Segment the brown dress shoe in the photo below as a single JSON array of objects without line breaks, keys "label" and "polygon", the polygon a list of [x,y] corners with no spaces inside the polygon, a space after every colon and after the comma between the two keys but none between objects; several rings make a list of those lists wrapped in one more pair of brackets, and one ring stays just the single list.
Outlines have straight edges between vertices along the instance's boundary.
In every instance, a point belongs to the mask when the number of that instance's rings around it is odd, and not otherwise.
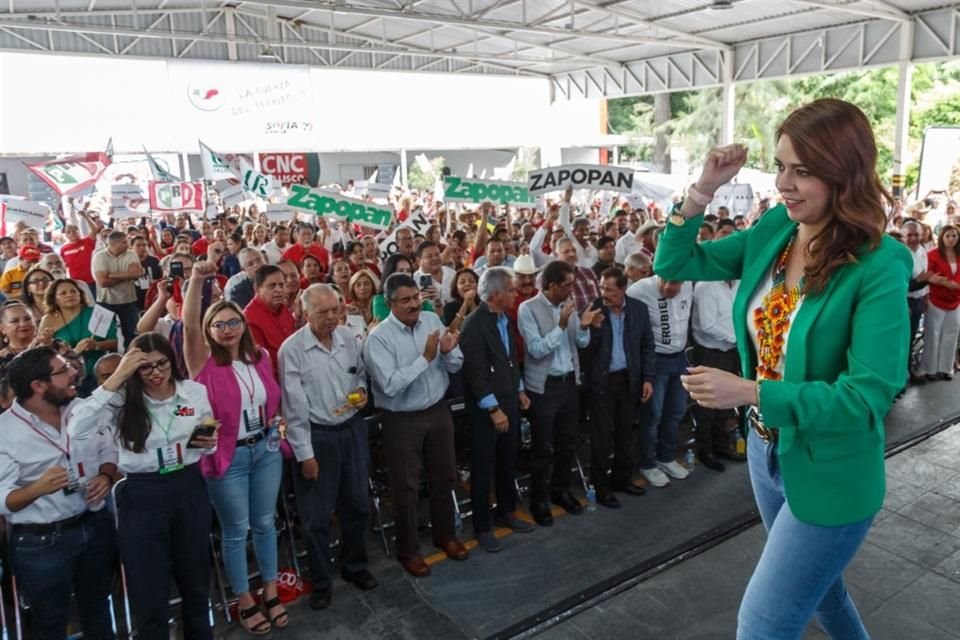
[{"label": "brown dress shoe", "polygon": [[408,559],[400,559],[400,563],[408,573],[417,578],[429,576],[432,571],[421,556],[419,555]]},{"label": "brown dress shoe", "polygon": [[455,537],[447,540],[441,543],[435,543],[435,546],[445,552],[448,558],[459,561],[465,560],[469,557],[469,553],[462,543]]}]

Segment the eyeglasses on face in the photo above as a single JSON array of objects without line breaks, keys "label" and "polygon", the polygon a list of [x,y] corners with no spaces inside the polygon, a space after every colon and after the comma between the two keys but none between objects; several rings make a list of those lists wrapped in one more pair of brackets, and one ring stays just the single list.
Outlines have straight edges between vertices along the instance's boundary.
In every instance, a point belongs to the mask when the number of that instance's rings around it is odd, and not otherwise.
[{"label": "eyeglasses on face", "polygon": [[47,278],[38,278],[32,279],[28,282],[28,286],[39,284],[49,284],[52,282],[52,278]]},{"label": "eyeglasses on face", "polygon": [[143,375],[148,375],[155,370],[162,372],[169,370],[171,364],[169,359],[165,358],[155,362],[143,364],[137,368],[138,372]]},{"label": "eyeglasses on face", "polygon": [[243,320],[239,318],[233,318],[226,321],[217,321],[210,324],[211,328],[219,332],[227,330],[234,330],[243,326]]},{"label": "eyeglasses on face", "polygon": [[56,371],[51,371],[50,378],[61,375],[75,369],[74,365],[70,362],[66,362],[63,368]]}]

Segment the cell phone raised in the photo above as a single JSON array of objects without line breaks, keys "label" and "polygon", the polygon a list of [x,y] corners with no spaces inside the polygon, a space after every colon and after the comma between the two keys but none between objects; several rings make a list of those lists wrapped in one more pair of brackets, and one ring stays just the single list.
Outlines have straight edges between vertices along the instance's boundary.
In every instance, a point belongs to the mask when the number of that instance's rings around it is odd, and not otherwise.
[{"label": "cell phone raised", "polygon": [[419,280],[419,285],[421,290],[429,288],[433,286],[433,281],[432,277],[428,274],[423,274],[425,275],[420,275]]},{"label": "cell phone raised", "polygon": [[211,418],[205,418],[199,423],[195,427],[189,439],[187,446],[189,448],[198,448],[191,443],[198,437],[209,437],[215,434],[219,426],[217,422]]},{"label": "cell phone raised", "polygon": [[176,277],[183,278],[184,274],[184,267],[182,261],[171,261],[169,271],[171,279]]}]

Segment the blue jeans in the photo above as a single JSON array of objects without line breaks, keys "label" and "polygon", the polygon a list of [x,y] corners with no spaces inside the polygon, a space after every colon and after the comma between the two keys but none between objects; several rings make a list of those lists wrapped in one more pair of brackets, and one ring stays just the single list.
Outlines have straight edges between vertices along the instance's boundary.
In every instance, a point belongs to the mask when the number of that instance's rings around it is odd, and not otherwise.
[{"label": "blue jeans", "polygon": [[819,526],[800,522],[792,513],[785,499],[776,446],[765,443],[752,430],[748,435],[749,471],[757,505],[768,535],[760,560],[746,589],[738,615],[737,640],[791,640],[801,638],[813,614],[831,638],[847,640],[865,640],[869,638],[857,610],[844,585],[842,573],[866,537],[873,518],[841,526]]},{"label": "blue jeans", "polygon": [[253,446],[238,445],[230,466],[221,478],[206,477],[208,492],[220,523],[222,534],[222,552],[226,573],[232,589],[237,594],[249,592],[249,583],[246,547],[247,531],[252,529],[254,549],[263,582],[276,580],[278,569],[277,535],[275,525],[276,506],[282,474],[282,457],[280,452],[267,452],[265,437]]},{"label": "blue jeans", "polygon": [[105,508],[95,513],[88,512],[82,522],[55,533],[36,533],[14,526],[11,538],[12,566],[20,588],[26,597],[33,611],[30,627],[30,636],[35,640],[61,640],[65,637],[69,615],[71,591],[75,591],[83,636],[95,640],[109,640],[114,638],[108,600],[113,580],[116,552],[114,529],[110,515]]},{"label": "blue jeans", "polygon": [[640,468],[649,470],[655,468],[658,462],[664,463],[675,461],[677,457],[679,423],[687,411],[688,395],[681,383],[680,376],[686,374],[688,364],[685,354],[681,353],[669,356],[657,354],[653,396],[648,402],[641,405],[640,436]]}]

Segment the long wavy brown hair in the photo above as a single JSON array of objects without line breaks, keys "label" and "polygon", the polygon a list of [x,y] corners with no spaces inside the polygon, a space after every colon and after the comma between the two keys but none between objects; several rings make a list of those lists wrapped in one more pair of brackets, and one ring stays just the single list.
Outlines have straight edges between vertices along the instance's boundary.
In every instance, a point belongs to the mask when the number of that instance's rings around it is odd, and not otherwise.
[{"label": "long wavy brown hair", "polygon": [[831,275],[842,266],[857,261],[859,254],[873,250],[880,244],[886,224],[885,204],[892,207],[894,201],[882,184],[876,171],[877,149],[872,129],[866,116],[856,105],[837,99],[828,98],[818,100],[799,108],[788,116],[776,132],[777,141],[783,135],[788,136],[801,162],[811,173],[830,187],[831,197],[828,222],[810,241],[806,247],[805,288],[808,295],[823,292]]}]

